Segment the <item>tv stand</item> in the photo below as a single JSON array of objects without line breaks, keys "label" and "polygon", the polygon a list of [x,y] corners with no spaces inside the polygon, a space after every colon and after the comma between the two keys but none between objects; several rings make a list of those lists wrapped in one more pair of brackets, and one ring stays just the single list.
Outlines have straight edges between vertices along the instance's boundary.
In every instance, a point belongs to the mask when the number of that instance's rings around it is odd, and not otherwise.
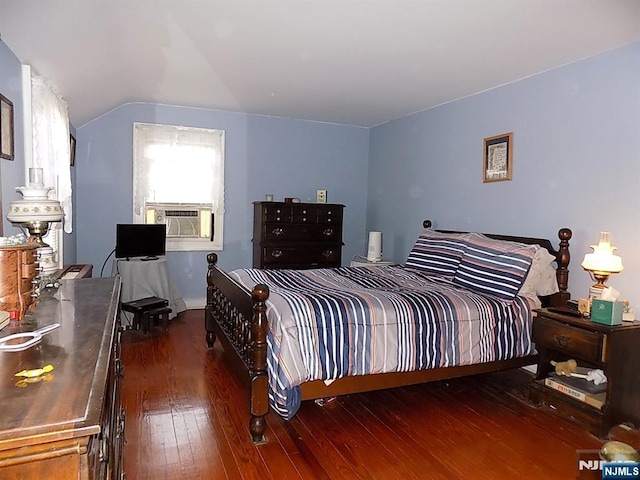
[{"label": "tv stand", "polygon": [[[162,256],[154,260],[147,257],[133,257],[127,260],[120,258],[115,259],[112,268],[112,275],[120,274],[122,281],[122,291],[121,302],[124,303],[150,297],[156,297],[168,300],[168,305],[172,311],[169,318],[175,317],[179,313],[186,310],[186,305],[170,274],[166,258]],[[131,315],[128,313],[127,320],[132,321]]]}]

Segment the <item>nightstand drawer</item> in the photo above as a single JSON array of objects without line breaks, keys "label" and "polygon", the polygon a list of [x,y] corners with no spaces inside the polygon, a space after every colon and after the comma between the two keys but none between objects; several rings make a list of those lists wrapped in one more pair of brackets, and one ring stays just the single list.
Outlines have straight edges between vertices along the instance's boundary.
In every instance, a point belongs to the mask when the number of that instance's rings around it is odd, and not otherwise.
[{"label": "nightstand drawer", "polygon": [[538,317],[534,323],[533,330],[533,338],[536,345],[541,345],[566,354],[570,356],[577,357],[594,364],[604,363],[605,359],[605,355],[606,335],[602,333],[579,328],[564,324],[545,317]]}]

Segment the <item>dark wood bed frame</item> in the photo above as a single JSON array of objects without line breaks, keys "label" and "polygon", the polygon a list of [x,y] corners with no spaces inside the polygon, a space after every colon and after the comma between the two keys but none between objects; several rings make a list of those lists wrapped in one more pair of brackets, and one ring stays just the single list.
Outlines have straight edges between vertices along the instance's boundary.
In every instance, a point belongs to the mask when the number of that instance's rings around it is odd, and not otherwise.
[{"label": "dark wood bed frame", "polygon": [[[236,282],[217,266],[217,254],[211,253],[207,255],[208,264],[207,279],[207,302],[205,311],[206,344],[211,349],[217,337],[234,369],[238,372],[250,391],[249,409],[250,413],[249,430],[255,443],[265,442],[266,417],[269,407],[268,396],[267,349],[266,340],[268,328],[266,313],[266,303],[269,293],[267,285],[259,284],[250,292]],[[537,355],[479,364],[406,372],[388,373],[346,377],[335,380],[328,386],[321,380],[307,382],[301,385],[301,399],[308,400],[389,388],[515,368],[536,363]],[[543,306],[564,307],[570,297],[568,290],[569,241],[572,235],[571,229],[563,228],[558,231],[559,246],[557,251],[548,239],[489,234],[484,234],[490,238],[542,245],[556,258],[559,293],[541,299]],[[424,228],[431,228],[431,222],[427,219],[423,224]],[[456,231],[438,230],[451,233]]]}]

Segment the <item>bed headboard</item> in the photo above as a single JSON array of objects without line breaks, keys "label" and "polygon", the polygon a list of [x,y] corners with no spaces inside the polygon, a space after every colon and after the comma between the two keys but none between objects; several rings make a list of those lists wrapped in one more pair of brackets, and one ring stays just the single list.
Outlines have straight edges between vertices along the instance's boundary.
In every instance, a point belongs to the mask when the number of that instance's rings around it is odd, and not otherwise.
[{"label": "bed headboard", "polygon": [[[568,291],[568,277],[569,273],[568,266],[570,261],[569,242],[572,236],[572,231],[568,228],[561,228],[558,232],[559,246],[556,250],[550,240],[532,237],[515,236],[499,234],[483,233],[487,237],[499,240],[503,240],[517,242],[527,244],[536,244],[541,246],[548,250],[550,254],[554,256],[556,260],[556,276],[559,289],[559,293],[541,298],[543,306],[547,306],[566,307],[566,303],[570,298],[570,294]],[[433,227],[431,220],[425,220],[422,225],[425,229]],[[437,231],[445,233],[468,233],[460,231],[438,229]]]}]

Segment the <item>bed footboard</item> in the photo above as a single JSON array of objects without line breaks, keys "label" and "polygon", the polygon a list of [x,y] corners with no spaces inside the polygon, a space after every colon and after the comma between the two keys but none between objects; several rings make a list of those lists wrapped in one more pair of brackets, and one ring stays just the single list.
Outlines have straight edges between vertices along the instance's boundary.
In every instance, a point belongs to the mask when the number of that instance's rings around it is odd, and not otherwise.
[{"label": "bed footboard", "polygon": [[268,322],[266,315],[266,303],[269,293],[268,286],[260,284],[256,285],[251,293],[239,285],[224,272],[216,266],[218,256],[213,252],[206,256],[208,262],[207,281],[207,301],[205,312],[206,341],[208,348],[213,348],[216,338],[220,341],[234,369],[242,373],[241,378],[246,382],[250,392],[249,404],[251,417],[249,423],[249,428],[254,442],[263,443],[266,426],[265,416],[268,411],[268,378],[266,360]]}]

